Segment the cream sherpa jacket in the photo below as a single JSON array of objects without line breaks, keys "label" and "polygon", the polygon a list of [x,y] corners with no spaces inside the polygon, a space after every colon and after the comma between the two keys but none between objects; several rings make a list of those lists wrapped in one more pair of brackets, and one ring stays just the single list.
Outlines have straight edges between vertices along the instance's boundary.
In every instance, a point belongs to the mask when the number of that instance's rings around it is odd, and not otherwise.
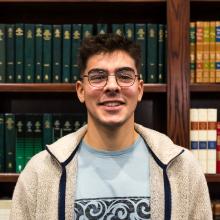
[{"label": "cream sherpa jacket", "polygon": [[[188,150],[175,145],[167,136],[155,131],[136,124],[135,129],[145,140],[152,156],[150,160],[151,207],[151,220],[212,220],[211,208],[207,185],[203,172],[197,162]],[[87,127],[84,125],[81,129],[62,138],[47,147],[47,150],[41,152],[33,157],[20,175],[14,192],[10,219],[17,220],[30,220],[34,219],[41,220],[74,220],[74,197],[76,188],[77,168],[77,159],[75,155],[78,146],[86,131]]]}]

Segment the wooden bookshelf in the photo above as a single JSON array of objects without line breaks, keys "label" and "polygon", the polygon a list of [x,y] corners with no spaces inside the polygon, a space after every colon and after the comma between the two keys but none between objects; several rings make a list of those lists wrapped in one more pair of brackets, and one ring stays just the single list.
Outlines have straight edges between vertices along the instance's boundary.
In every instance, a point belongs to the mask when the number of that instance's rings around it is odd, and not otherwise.
[{"label": "wooden bookshelf", "polygon": [[203,92],[201,93],[207,92],[205,93],[214,92],[220,92],[220,84],[216,84],[212,83],[214,84],[209,83],[211,84],[205,83],[194,83],[196,84],[191,84],[190,87],[190,92]]}]

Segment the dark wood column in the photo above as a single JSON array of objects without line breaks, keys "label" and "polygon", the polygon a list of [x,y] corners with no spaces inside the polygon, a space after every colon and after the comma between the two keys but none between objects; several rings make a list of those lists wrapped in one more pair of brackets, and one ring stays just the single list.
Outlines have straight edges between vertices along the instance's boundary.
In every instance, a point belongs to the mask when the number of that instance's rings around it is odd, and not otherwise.
[{"label": "dark wood column", "polygon": [[190,15],[189,6],[190,3],[189,0],[167,0],[167,29],[168,33],[167,58],[167,69],[168,73],[167,80],[168,85],[167,92],[167,132],[169,136],[175,143],[188,148],[189,136],[189,99],[190,101],[189,84],[190,75],[189,68],[189,19]]}]

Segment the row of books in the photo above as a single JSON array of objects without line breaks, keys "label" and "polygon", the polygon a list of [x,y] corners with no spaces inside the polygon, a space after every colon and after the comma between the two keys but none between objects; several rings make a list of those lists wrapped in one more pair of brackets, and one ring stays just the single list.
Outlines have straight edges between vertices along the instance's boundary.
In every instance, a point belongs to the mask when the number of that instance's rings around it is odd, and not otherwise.
[{"label": "row of books", "polygon": [[211,203],[212,206],[213,220],[220,220],[220,200],[212,200]]},{"label": "row of books", "polygon": [[140,45],[142,50],[141,59],[141,71],[143,80],[147,83],[161,83],[165,82],[166,74],[166,62],[165,56],[166,46],[165,42],[166,36],[166,26],[162,24],[135,24],[131,23],[127,24],[57,24],[50,25],[46,24],[27,24],[20,23],[16,24],[0,24],[0,83],[74,83],[79,78],[78,53],[81,42],[85,37],[92,35],[110,32],[116,33],[120,35],[124,35],[130,39],[135,41]]},{"label": "row of books", "polygon": [[211,174],[220,173],[220,122],[217,122],[217,109],[213,108],[190,108],[190,142],[191,150],[200,163],[204,173],[209,173]]},{"label": "row of books", "polygon": [[48,113],[42,114],[17,114],[7,113],[5,114],[0,114],[0,172],[21,172],[24,167],[31,157],[44,149],[46,145],[52,143],[61,137],[77,130],[86,123],[86,114],[52,114]]},{"label": "row of books", "polygon": [[190,67],[191,83],[220,83],[220,21],[198,21],[196,22],[191,22],[190,25]]}]

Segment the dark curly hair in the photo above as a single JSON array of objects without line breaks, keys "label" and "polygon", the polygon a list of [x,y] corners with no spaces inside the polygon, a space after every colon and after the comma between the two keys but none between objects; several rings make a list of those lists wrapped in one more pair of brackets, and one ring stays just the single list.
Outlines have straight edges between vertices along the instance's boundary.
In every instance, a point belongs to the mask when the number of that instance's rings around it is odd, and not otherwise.
[{"label": "dark curly hair", "polygon": [[86,38],[83,40],[80,48],[79,59],[79,66],[81,75],[82,75],[86,68],[87,62],[90,57],[101,53],[111,53],[117,50],[119,50],[123,51],[127,53],[134,59],[136,68],[139,74],[140,74],[141,51],[139,45],[123,36],[120,36],[116,34],[109,33],[107,34],[100,34],[95,36],[91,36]]}]

